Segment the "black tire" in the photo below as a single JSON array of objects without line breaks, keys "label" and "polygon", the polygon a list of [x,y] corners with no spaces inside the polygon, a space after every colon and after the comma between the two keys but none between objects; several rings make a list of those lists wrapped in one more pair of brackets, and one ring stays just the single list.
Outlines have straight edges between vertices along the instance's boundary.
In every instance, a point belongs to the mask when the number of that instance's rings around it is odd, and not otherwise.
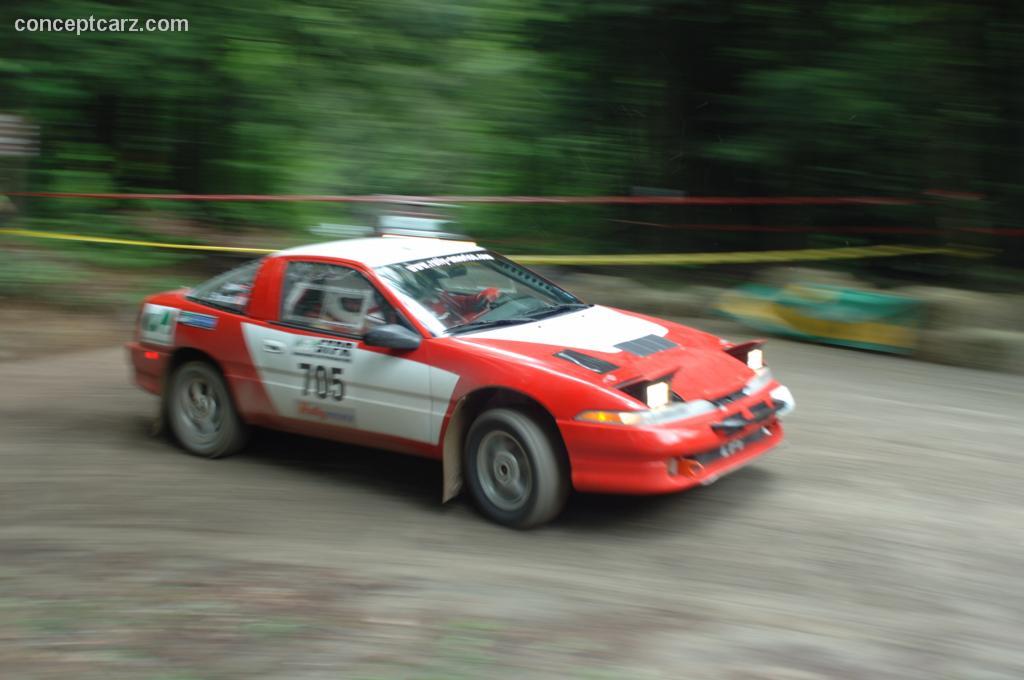
[{"label": "black tire", "polygon": [[463,460],[463,476],[471,496],[482,513],[497,523],[516,528],[525,529],[548,522],[560,513],[564,506],[569,492],[569,478],[568,467],[561,443],[538,419],[522,411],[508,408],[497,408],[485,412],[476,419],[467,434]]},{"label": "black tire", "polygon": [[194,455],[210,459],[226,457],[240,450],[246,442],[247,428],[239,417],[221,373],[212,365],[204,361],[190,361],[177,368],[173,374],[165,398],[164,410],[168,426],[178,443],[188,452]]}]

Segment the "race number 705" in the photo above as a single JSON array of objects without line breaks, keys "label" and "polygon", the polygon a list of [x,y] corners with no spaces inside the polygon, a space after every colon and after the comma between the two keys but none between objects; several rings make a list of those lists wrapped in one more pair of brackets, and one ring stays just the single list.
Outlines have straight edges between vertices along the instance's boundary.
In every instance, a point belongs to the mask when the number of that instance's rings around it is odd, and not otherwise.
[{"label": "race number 705", "polygon": [[306,363],[300,363],[299,368],[304,371],[304,380],[302,394],[306,396],[312,393],[321,399],[331,398],[336,401],[342,401],[345,393],[344,384],[341,378],[342,371],[341,367],[330,367],[328,372],[328,367]]}]

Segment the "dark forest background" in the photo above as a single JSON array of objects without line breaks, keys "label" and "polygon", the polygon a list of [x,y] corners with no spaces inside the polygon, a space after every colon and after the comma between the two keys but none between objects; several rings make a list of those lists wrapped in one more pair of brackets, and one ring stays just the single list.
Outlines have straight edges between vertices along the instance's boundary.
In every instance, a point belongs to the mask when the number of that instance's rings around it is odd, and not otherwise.
[{"label": "dark forest background", "polygon": [[[458,218],[473,235],[533,239],[534,250],[617,251],[954,241],[997,248],[1008,261],[1020,260],[1019,216],[1024,205],[1024,4],[1012,1],[891,3],[878,0],[630,0],[585,2],[562,0],[418,0],[94,2],[5,2],[0,10],[0,112],[22,116],[39,128],[39,154],[27,159],[0,159],[6,190],[81,192],[616,195],[648,192],[740,196],[814,195],[910,197],[918,202],[906,206],[658,208],[481,206],[465,208]],[[97,233],[138,231],[147,214],[218,228],[300,229],[317,222],[354,220],[350,208],[311,204],[180,203],[34,200],[18,202],[24,224]],[[185,17],[188,33],[27,33],[12,29],[16,18]],[[809,234],[639,227],[633,221],[673,224],[812,226]],[[898,232],[908,226],[930,229],[916,236]],[[871,233],[836,228],[870,226]]]}]

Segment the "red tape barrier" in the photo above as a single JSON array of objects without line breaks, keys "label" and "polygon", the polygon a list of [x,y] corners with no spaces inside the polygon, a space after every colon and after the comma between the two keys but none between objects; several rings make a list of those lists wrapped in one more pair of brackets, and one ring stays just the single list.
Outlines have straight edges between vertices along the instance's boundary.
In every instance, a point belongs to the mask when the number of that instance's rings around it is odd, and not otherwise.
[{"label": "red tape barrier", "polygon": [[777,197],[673,196],[458,196],[355,195],[349,196],[325,195],[172,194],[137,193],[110,193],[9,192],[7,196],[38,198],[75,198],[117,200],[212,201],[225,202],[300,202],[367,203],[537,204],[596,205],[805,205],[915,205],[921,202],[917,199],[874,196],[828,197],[799,196]]},{"label": "red tape barrier", "polygon": [[629,220],[610,220],[615,223],[638,226],[645,226],[673,230],[681,230],[735,232],[807,233],[854,233],[877,234],[921,235],[944,236],[952,231],[1004,236],[1024,236],[1024,228],[973,227],[975,226],[952,227],[948,230],[924,227],[880,226],[825,226],[803,225],[786,226],[723,224],[700,224],[696,223],[676,224],[667,224]]}]

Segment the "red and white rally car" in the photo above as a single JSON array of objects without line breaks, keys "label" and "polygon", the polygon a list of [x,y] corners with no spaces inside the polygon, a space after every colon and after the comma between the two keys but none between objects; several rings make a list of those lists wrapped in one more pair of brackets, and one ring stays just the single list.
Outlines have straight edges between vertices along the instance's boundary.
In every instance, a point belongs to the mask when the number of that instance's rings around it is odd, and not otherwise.
[{"label": "red and white rally car", "polygon": [[464,481],[481,512],[498,522],[522,528],[551,520],[563,508],[569,490],[638,494],[670,493],[710,482],[774,448],[783,436],[779,418],[795,406],[790,391],[775,380],[764,364],[760,342],[735,345],[687,326],[584,302],[537,274],[473,243],[417,238],[370,238],[313,245],[282,251],[244,265],[192,288],[152,295],[143,304],[135,340],[128,345],[137,384],[163,398],[164,416],[180,445],[193,454],[216,459],[241,449],[250,426],[267,427],[443,460],[445,501],[456,494]]}]

